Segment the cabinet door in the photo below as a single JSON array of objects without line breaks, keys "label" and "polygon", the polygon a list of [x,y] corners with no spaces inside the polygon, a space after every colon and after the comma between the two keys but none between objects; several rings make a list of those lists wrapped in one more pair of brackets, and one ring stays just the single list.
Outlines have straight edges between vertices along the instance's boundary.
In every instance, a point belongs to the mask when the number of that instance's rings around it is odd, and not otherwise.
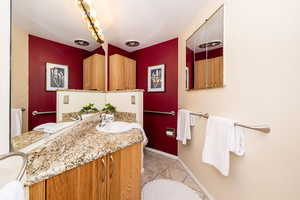
[{"label": "cabinet door", "polygon": [[204,59],[195,62],[194,71],[194,88],[198,88],[201,89],[206,88],[206,59]]},{"label": "cabinet door", "polygon": [[46,185],[46,200],[81,200],[85,199],[94,200],[106,200],[106,161],[106,157],[105,157],[84,165],[71,170],[67,171],[62,174],[58,175],[47,180]]},{"label": "cabinet door", "polygon": [[110,156],[108,159],[108,163],[109,169],[108,171],[109,175],[107,200],[140,200],[141,198],[141,144],[135,144],[112,154]]},{"label": "cabinet door", "polygon": [[125,82],[125,89],[136,89],[136,61],[132,59],[126,58],[125,56],[124,61],[124,72],[125,78],[124,76]]},{"label": "cabinet door", "polygon": [[87,89],[85,90],[91,89],[92,71],[91,67],[92,65],[92,58],[90,57],[83,60],[83,89]]},{"label": "cabinet door", "polygon": [[100,90],[105,90],[105,58],[103,55],[95,54],[92,57],[92,78],[91,89]]},{"label": "cabinet door", "polygon": [[108,179],[107,190],[107,200],[120,200],[120,191],[121,191],[120,187],[121,175],[120,177],[121,159],[121,154],[120,150],[109,155],[107,159],[108,160],[107,167],[108,167],[107,174]]},{"label": "cabinet door", "polygon": [[206,67],[207,73],[207,85],[206,83],[207,88],[213,88],[214,86],[214,70],[215,70],[214,66],[215,62],[214,64],[214,59],[207,59]]},{"label": "cabinet door", "polygon": [[29,189],[29,200],[46,200],[46,194],[45,196],[46,186],[45,181],[41,181],[43,182],[40,182],[30,186]]},{"label": "cabinet door", "polygon": [[120,55],[116,54],[113,55],[109,57],[109,89],[112,90],[118,90],[125,89],[124,70],[124,57]]}]

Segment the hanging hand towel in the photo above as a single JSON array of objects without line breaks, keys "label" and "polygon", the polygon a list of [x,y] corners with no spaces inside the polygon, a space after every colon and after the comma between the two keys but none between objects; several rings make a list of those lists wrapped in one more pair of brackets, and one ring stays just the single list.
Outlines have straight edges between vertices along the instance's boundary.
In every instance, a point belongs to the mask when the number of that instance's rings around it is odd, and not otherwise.
[{"label": "hanging hand towel", "polygon": [[20,109],[13,109],[15,108],[11,109],[11,136],[13,137],[21,134],[22,130],[22,110]]},{"label": "hanging hand towel", "polygon": [[25,200],[25,193],[23,184],[18,181],[12,181],[0,189],[0,200]]},{"label": "hanging hand towel", "polygon": [[241,129],[236,130],[235,121],[219,117],[210,116],[207,123],[206,134],[205,142],[202,156],[203,162],[210,164],[217,168],[224,176],[229,176],[230,160],[230,150],[240,156],[244,154],[244,135]]},{"label": "hanging hand towel", "polygon": [[186,143],[189,138],[190,141],[191,137],[191,128],[190,115],[190,111],[184,109],[180,109],[178,112],[177,127],[177,136],[176,138],[177,140],[182,142],[182,144],[186,144]]}]

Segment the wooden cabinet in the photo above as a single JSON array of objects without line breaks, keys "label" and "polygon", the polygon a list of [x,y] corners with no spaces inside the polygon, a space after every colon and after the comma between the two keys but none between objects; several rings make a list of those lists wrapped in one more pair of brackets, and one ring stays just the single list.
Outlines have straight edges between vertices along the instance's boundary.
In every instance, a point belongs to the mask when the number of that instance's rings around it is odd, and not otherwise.
[{"label": "wooden cabinet", "polygon": [[33,185],[29,187],[30,200],[81,200],[85,199],[92,200],[141,200],[141,144],[136,144],[108,155],[104,157],[63,173],[47,180]]},{"label": "wooden cabinet", "polygon": [[109,155],[108,174],[108,189],[107,200],[141,200],[141,178],[140,174],[141,174],[141,145],[134,145]]},{"label": "wooden cabinet", "polygon": [[105,58],[103,55],[95,54],[83,60],[83,89],[90,90],[105,90]]},{"label": "wooden cabinet", "polygon": [[194,87],[200,89],[209,88],[213,88],[222,87],[223,85],[223,57],[222,56],[209,59],[200,60],[195,62],[194,71]]},{"label": "wooden cabinet", "polygon": [[109,57],[109,90],[115,90],[132,89],[136,89],[136,61],[134,60],[118,54],[114,54]]}]

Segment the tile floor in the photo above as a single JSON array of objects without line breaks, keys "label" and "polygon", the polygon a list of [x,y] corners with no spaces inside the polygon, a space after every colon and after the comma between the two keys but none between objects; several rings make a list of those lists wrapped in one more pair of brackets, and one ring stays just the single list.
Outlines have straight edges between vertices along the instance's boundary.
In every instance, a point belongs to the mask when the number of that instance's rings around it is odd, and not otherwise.
[{"label": "tile floor", "polygon": [[181,182],[183,183],[198,193],[199,197],[203,200],[209,200],[208,198],[205,194],[194,181],[189,175],[178,160],[172,159],[162,155],[152,152],[145,150],[144,155],[144,172],[142,176],[142,186],[151,181],[157,179],[169,179]]}]

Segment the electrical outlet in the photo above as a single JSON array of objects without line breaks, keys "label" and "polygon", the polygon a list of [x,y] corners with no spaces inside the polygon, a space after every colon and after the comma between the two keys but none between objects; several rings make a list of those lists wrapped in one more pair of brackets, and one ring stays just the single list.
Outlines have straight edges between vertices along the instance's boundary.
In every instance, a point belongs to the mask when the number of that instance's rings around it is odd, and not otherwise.
[{"label": "electrical outlet", "polygon": [[132,105],[136,104],[135,100],[135,96],[133,94],[131,97],[131,104],[134,104]]},{"label": "electrical outlet", "polygon": [[69,97],[70,96],[66,95],[64,96],[63,97],[63,103],[65,104],[69,104]]}]

